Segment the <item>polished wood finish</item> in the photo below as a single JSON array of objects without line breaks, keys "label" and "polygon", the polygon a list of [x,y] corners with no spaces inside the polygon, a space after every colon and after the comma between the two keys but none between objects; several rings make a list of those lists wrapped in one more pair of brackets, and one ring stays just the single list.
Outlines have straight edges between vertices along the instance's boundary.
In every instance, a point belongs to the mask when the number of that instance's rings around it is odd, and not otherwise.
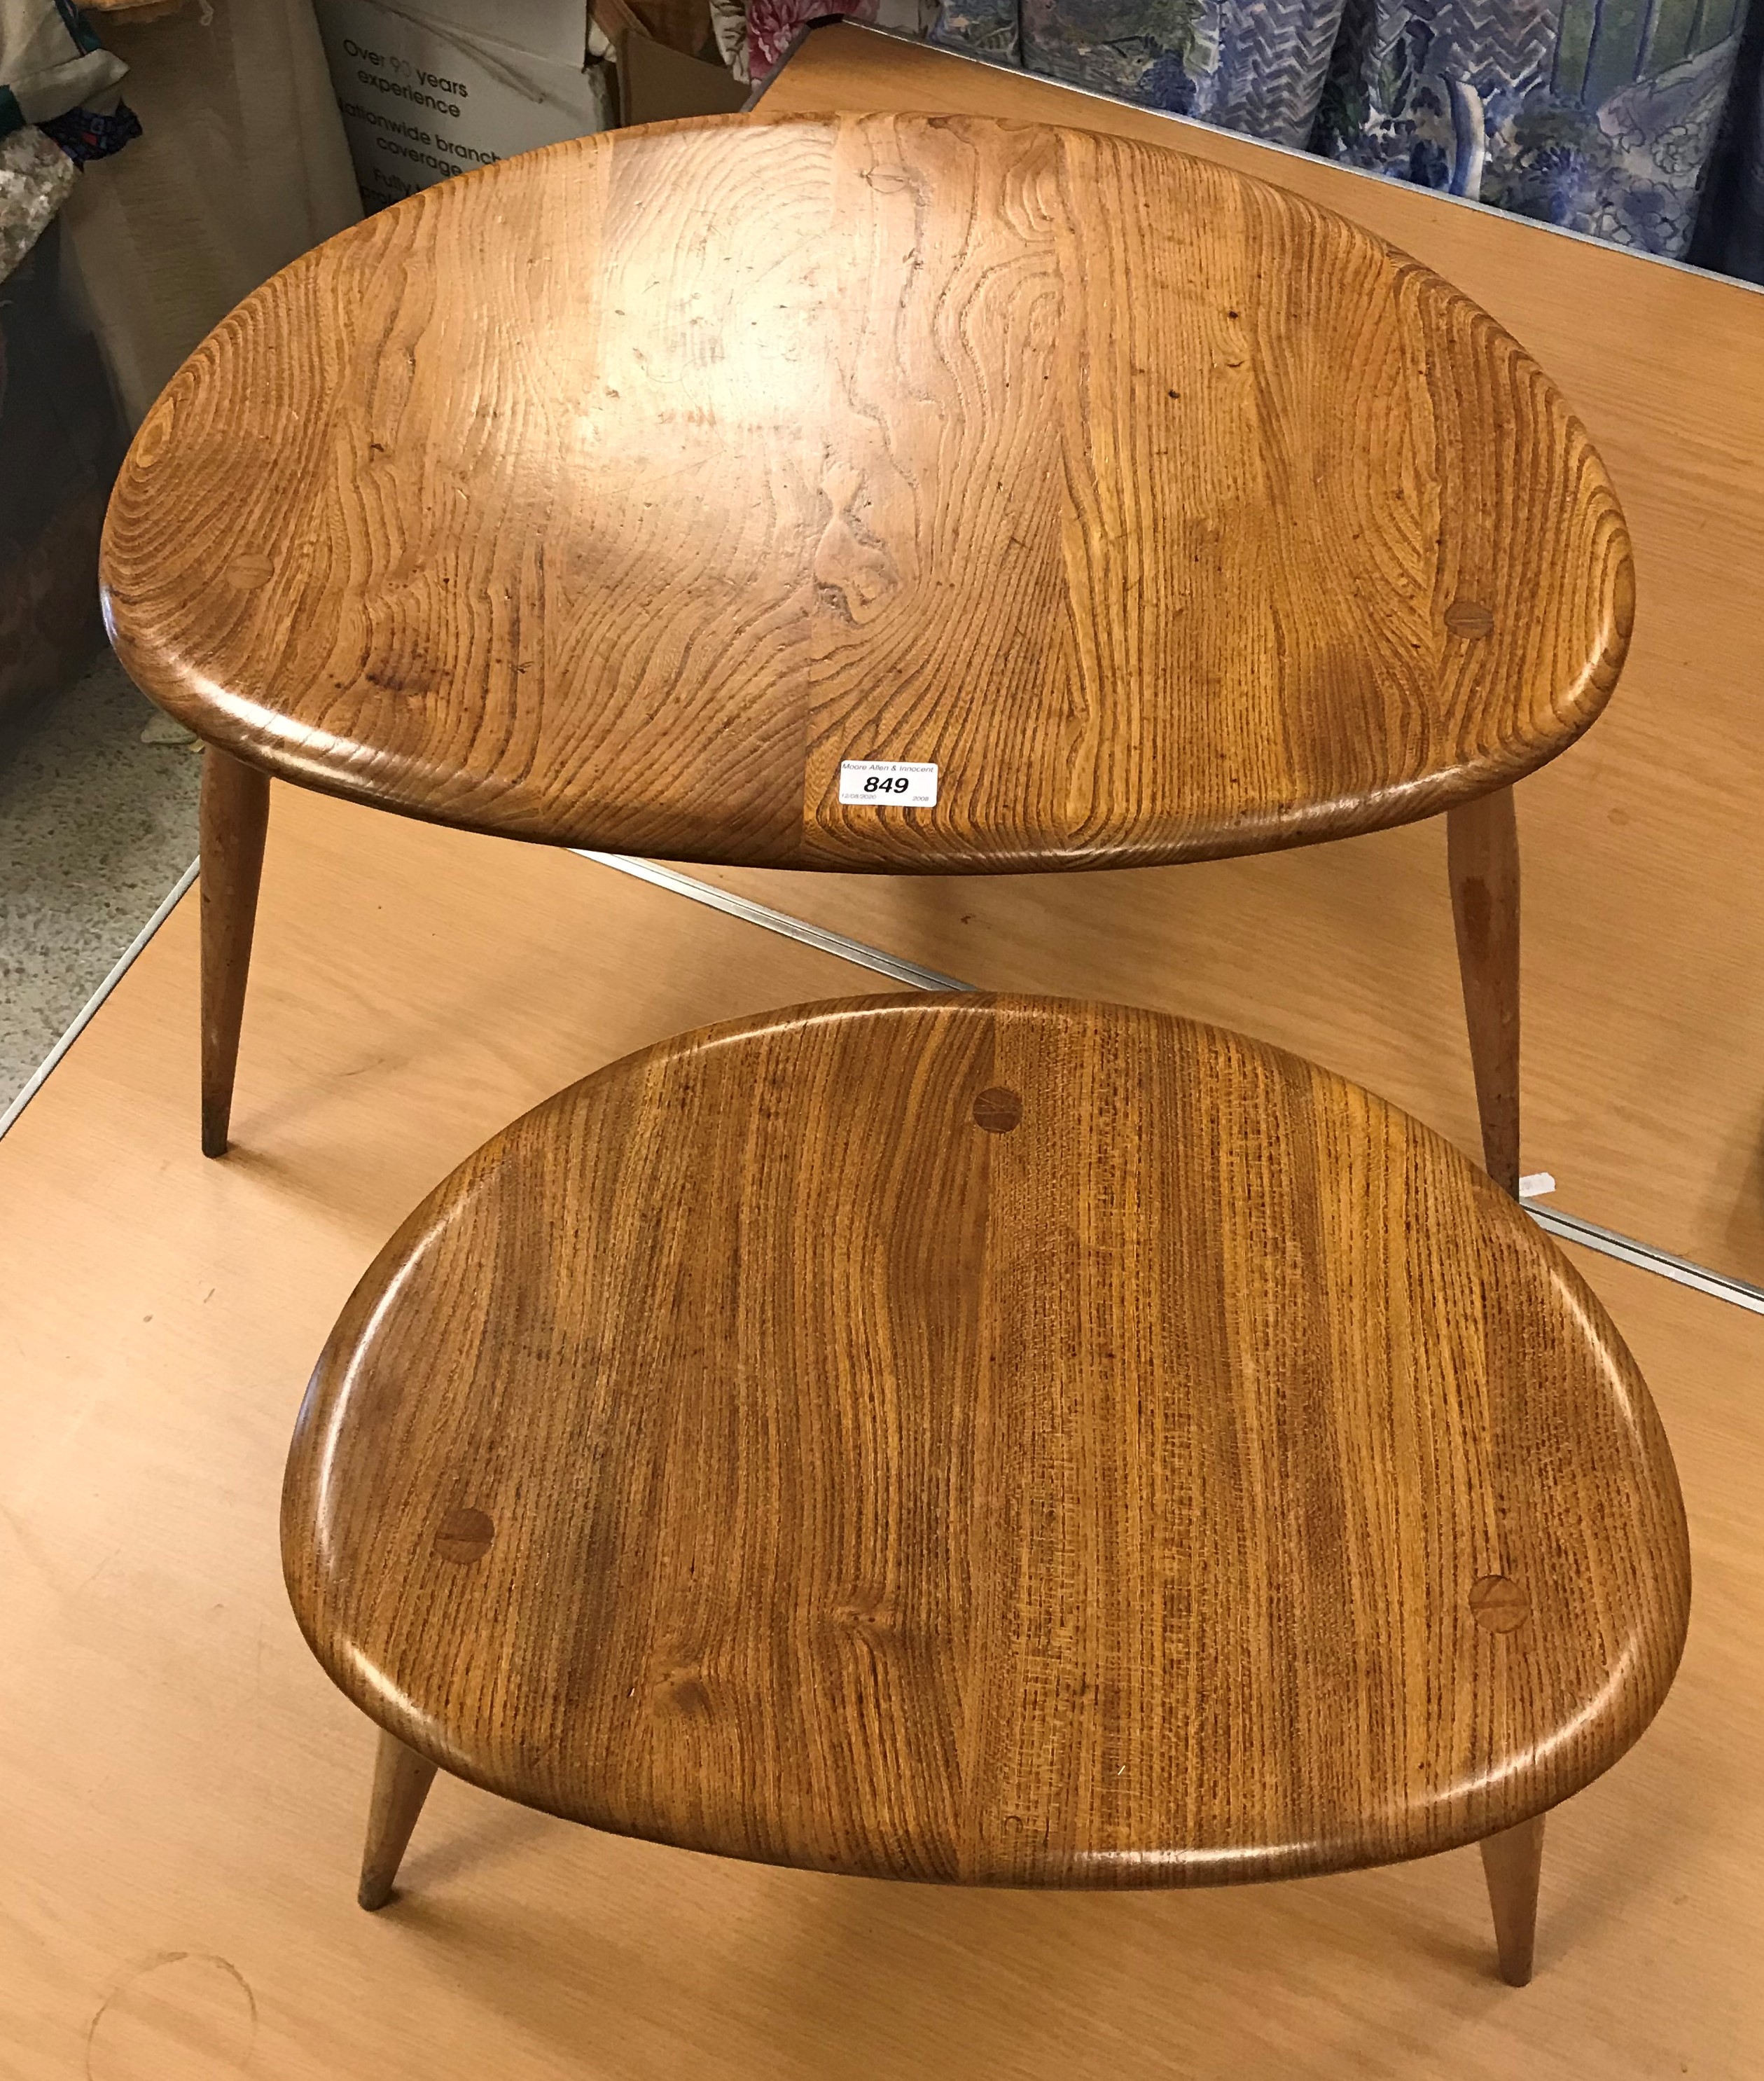
[{"label": "polished wood finish", "polygon": [[1536,1916],[1546,1817],[1540,1814],[1497,1835],[1485,1838],[1479,1844],[1494,1923],[1500,1973],[1508,1984],[1519,1987],[1529,1983],[1533,1970]]},{"label": "polished wood finish", "polygon": [[317,1365],[290,1453],[284,1554],[294,1609],[321,1662],[354,1702],[416,1751],[492,1791],[597,1827],[705,1851],[838,1873],[998,1885],[1176,1886],[1300,1875],[1418,1856],[1504,1830],[1587,1785],[1634,1741],[1665,1696],[1682,1645],[1689,1592],[1684,1526],[1670,1455],[1640,1374],[1585,1284],[1514,1204],[1434,1133],[1329,1074],[1258,1044],[1146,1011],[1052,1001],[944,996],[814,1005],[684,1035],[599,1070],[494,1138],[414,1213],[356,1290]]},{"label": "polished wood finish", "polygon": [[267,822],[269,783],[264,773],[208,745],[204,749],[200,798],[200,900],[203,942],[201,993],[201,1146],[205,1156],[218,1157],[225,1154]]},{"label": "polished wood finish", "polygon": [[[1509,336],[1443,280],[1348,224],[1275,188],[1138,141],[979,118],[835,116],[657,126],[577,140],[434,187],[329,241],[245,301],[186,364],[142,426],[112,497],[102,570],[112,639],[136,682],[208,739],[282,777],[426,818],[527,839],[725,864],[966,872],[1186,860],[1279,847],[1412,820],[1512,780],[1562,750],[1604,704],[1628,643],[1632,585],[1626,529],[1603,468],[1553,385]],[[842,760],[935,762],[934,808],[840,805]]]},{"label": "polished wood finish", "polygon": [[[1754,285],[1696,273],[1217,129],[848,25],[815,30],[767,90],[757,116],[830,109],[960,112],[1111,130],[1260,177],[1354,220],[1440,272],[1510,330],[1563,389],[1614,477],[1632,535],[1642,601],[1619,695],[1577,746],[1519,786],[1525,842],[1525,1161],[1558,1177],[1560,1204],[1764,1286],[1764,906],[1743,893],[1764,888],[1764,739],[1754,713],[1764,672],[1764,620],[1737,574],[1764,567],[1764,296]],[[1125,998],[1259,1033],[1369,1084],[1476,1149],[1480,1129],[1457,1037],[1461,1015],[1440,831],[1419,826],[1286,855],[1107,877],[934,884],[712,870],[715,880],[988,987]]]},{"label": "polished wood finish", "polygon": [[[0,1933],[0,2069],[10,2081],[326,2081],[494,2075],[497,2081],[924,2081],[929,2075],[1031,2081],[1642,2081],[1733,2075],[1737,2050],[1764,2040],[1764,1778],[1754,1764],[1764,1579],[1756,1499],[1764,1484],[1764,1320],[1618,1263],[1574,1254],[1640,1363],[1670,1432],[1690,1516],[1699,1611],[1667,1705],[1623,1764],[1552,1812],[1541,1970],[1518,1997],[1494,1979],[1483,1876],[1475,1850],[1290,1886],[1075,1894],[871,1884],[708,1857],[553,1822],[440,1774],[405,1861],[401,1902],[376,1917],[353,1907],[372,1732],[316,1667],[288,1609],[271,1525],[300,1387],[351,1286],[410,1206],[491,1133],[582,1072],[671,1032],[728,1015],[866,986],[862,972],[551,850],[482,840],[277,788],[252,985],[263,1008],[241,1068],[235,1154],[204,1164],[194,1146],[198,901],[181,905],[0,1145],[0,1568],[1,1822],[7,1890]],[[1438,912],[1425,938],[1455,1028],[1443,831],[1418,830]],[[1318,1032],[1353,1037],[1354,991],[1317,1011]],[[1262,863],[1268,869],[1357,855],[1352,846]],[[1155,878],[1205,893],[1208,867]],[[1375,841],[1363,900],[1380,893]]]},{"label": "polished wood finish", "polygon": [[376,1911],[390,1902],[398,1869],[435,1774],[435,1764],[413,1751],[383,1730],[379,1734],[366,1843],[358,1890],[358,1905],[369,1911]]},{"label": "polished wood finish", "polygon": [[1520,945],[1521,877],[1514,792],[1508,788],[1455,807],[1447,813],[1448,863],[1460,975],[1486,1167],[1496,1182],[1516,1196],[1520,1174]]}]

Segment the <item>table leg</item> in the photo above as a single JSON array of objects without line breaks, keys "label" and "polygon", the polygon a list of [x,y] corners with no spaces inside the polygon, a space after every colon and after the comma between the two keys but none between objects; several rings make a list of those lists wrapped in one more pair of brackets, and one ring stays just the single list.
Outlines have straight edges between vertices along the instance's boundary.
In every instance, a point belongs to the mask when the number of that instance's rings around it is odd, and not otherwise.
[{"label": "table leg", "polygon": [[204,1155],[218,1158],[228,1149],[229,1118],[268,812],[267,776],[210,746],[204,750],[200,800],[201,1040],[201,1145]]},{"label": "table leg", "polygon": [[383,1730],[379,1737],[368,1831],[358,1892],[359,1905],[370,1911],[378,1911],[390,1900],[397,1871],[437,1768]]},{"label": "table leg", "polygon": [[1494,1923],[1501,1976],[1510,1986],[1526,1986],[1532,1974],[1535,1923],[1545,1817],[1541,1815],[1481,1841],[1480,1847]]},{"label": "table leg", "polygon": [[1516,1196],[1519,1179],[1520,871],[1513,789],[1509,786],[1447,811],[1448,861],[1462,984],[1486,1168],[1497,1183]]}]

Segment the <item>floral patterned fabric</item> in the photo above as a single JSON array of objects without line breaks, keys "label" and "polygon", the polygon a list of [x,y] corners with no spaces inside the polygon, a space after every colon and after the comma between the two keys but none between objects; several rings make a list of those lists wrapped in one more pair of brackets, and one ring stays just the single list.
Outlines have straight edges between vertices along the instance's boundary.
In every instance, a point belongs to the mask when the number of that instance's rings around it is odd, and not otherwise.
[{"label": "floral patterned fabric", "polygon": [[781,63],[798,34],[813,21],[841,16],[918,36],[924,34],[937,20],[939,0],[709,0],[712,23],[719,49],[736,79],[745,82],[762,81]]},{"label": "floral patterned fabric", "polygon": [[1313,141],[1318,149],[1350,163],[1476,195],[1492,204],[1645,251],[1678,258],[1688,247],[1735,65],[1741,0],[1349,0]]},{"label": "floral patterned fabric", "polygon": [[719,50],[735,79],[746,84],[765,79],[777,68],[796,35],[812,20],[834,15],[862,20],[874,20],[877,0],[710,0],[710,15]]},{"label": "floral patterned fabric", "polygon": [[932,38],[1073,85],[1207,120],[1279,144],[1304,146],[1358,167],[1455,193],[1652,254],[1697,257],[1764,280],[1764,54],[1755,34],[1734,87],[1746,0],[946,0]]}]

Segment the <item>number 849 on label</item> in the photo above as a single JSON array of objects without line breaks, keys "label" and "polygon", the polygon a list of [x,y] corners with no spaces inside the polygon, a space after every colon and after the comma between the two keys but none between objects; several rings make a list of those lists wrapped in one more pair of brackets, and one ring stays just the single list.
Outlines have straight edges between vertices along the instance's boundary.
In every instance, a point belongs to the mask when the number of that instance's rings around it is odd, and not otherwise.
[{"label": "number 849 on label", "polygon": [[936,763],[871,760],[846,760],[839,767],[838,801],[842,805],[931,807],[937,802],[939,768]]}]

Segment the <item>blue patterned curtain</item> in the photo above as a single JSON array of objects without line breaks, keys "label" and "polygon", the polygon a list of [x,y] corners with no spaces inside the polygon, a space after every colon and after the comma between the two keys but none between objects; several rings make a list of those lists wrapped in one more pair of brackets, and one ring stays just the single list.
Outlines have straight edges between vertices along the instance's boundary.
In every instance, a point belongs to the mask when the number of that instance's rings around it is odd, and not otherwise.
[{"label": "blue patterned curtain", "polygon": [[1764,0],[1748,29],[1745,0],[946,0],[933,40],[1014,62],[1035,74],[1318,153],[1350,165],[1461,195],[1623,246],[1764,280]]}]

